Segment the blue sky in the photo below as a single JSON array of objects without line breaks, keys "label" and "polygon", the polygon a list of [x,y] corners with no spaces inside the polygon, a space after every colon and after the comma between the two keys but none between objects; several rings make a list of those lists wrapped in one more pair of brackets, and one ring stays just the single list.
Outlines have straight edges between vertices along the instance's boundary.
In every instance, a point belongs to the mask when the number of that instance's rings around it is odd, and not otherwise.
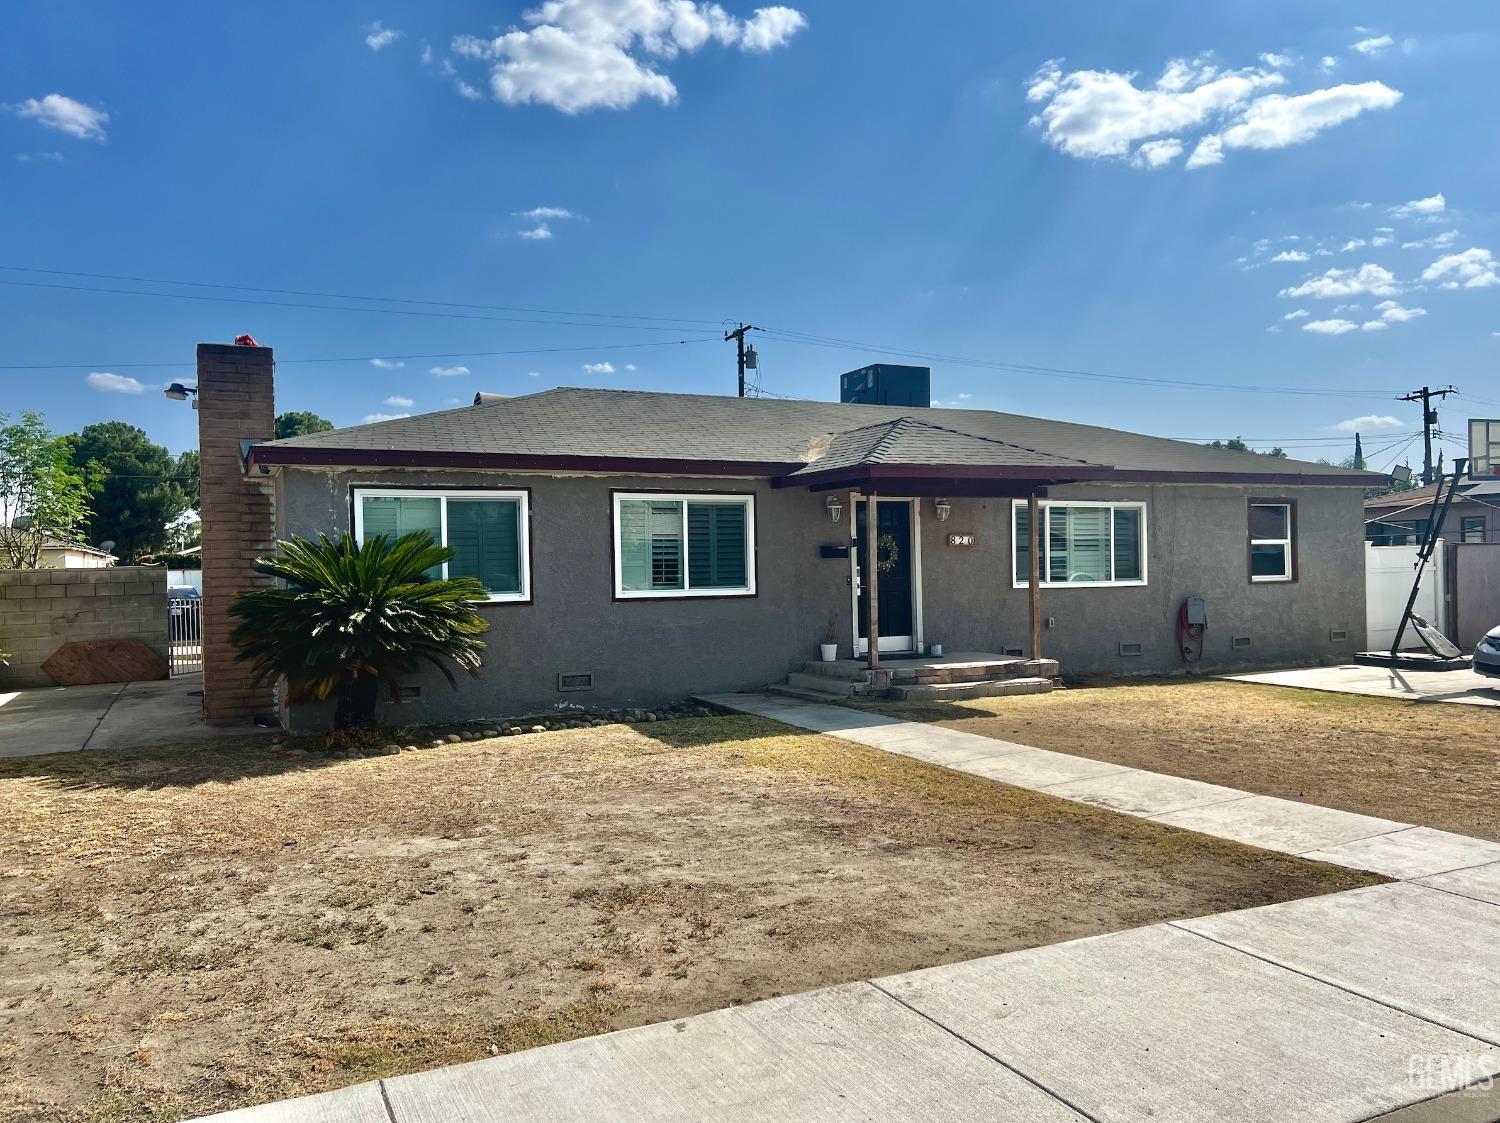
[{"label": "blue sky", "polygon": [[[102,5],[64,0],[10,0],[0,14],[0,282],[4,356],[4,371],[0,409],[39,408],[59,431],[118,416],[178,450],[195,442],[191,412],[158,392],[190,365],[194,343],[248,333],[277,348],[279,407],[313,409],[338,422],[440,408],[479,389],[516,395],[561,384],[733,393],[733,351],[714,334],[726,317],[778,328],[755,338],[767,391],[833,398],[837,373],[904,349],[1007,365],[932,360],[936,400],[1181,436],[1295,440],[1308,457],[1347,455],[1345,423],[1360,417],[1367,447],[1400,449],[1419,414],[1390,396],[1430,381],[1468,391],[1443,411],[1444,428],[1458,434],[1464,414],[1500,416],[1499,126],[1493,76],[1500,61],[1500,18],[1487,3],[949,3],[940,7],[807,1],[773,9],[654,0],[427,2]],[[1326,392],[1291,395],[1138,384],[1117,377]],[[457,303],[361,302],[256,289]],[[197,288],[112,277],[201,282],[249,288]],[[1060,377],[1026,367],[1090,372],[1109,379]]]}]

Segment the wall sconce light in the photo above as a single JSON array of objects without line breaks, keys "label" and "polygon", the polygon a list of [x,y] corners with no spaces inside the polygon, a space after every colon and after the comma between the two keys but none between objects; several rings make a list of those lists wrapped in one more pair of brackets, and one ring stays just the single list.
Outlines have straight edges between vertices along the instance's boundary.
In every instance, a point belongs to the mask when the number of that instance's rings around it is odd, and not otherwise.
[{"label": "wall sconce light", "polygon": [[835,494],[831,494],[826,501],[826,509],[831,520],[835,523],[839,522],[843,509],[843,505],[839,496]]},{"label": "wall sconce light", "polygon": [[939,522],[946,522],[951,514],[952,508],[950,502],[945,498],[937,498],[935,502],[935,509]]}]

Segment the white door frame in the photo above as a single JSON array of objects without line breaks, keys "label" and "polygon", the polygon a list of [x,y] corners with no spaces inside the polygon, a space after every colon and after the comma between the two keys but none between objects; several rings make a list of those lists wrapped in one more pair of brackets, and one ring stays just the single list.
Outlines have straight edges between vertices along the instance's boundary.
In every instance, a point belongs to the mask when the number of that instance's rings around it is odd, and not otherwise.
[{"label": "white door frame", "polygon": [[[878,646],[881,653],[923,652],[923,601],[920,502],[918,498],[877,495],[877,502],[905,502],[911,506],[911,528],[912,636],[880,636]],[[857,510],[863,510],[867,498],[855,492],[850,494],[851,516],[849,524],[851,576],[851,628],[853,649],[856,659],[868,652],[868,639],[860,637],[859,597],[861,589],[858,552],[855,544],[858,521]]]}]

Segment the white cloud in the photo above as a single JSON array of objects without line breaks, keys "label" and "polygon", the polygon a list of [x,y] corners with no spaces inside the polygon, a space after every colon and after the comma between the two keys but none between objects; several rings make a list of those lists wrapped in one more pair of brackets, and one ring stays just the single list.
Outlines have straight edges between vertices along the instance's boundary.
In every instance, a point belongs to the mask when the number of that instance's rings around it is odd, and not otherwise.
[{"label": "white cloud", "polygon": [[1306,252],[1298,250],[1280,251],[1270,259],[1273,263],[1278,262],[1306,262],[1310,259],[1310,255]]},{"label": "white cloud", "polygon": [[409,413],[372,413],[364,416],[361,423],[365,424],[381,422],[403,418],[411,416]]},{"label": "white cloud", "polygon": [[1326,55],[1320,59],[1320,68],[1325,72],[1332,72],[1338,65],[1337,57]]},{"label": "white cloud", "polygon": [[1307,142],[1322,131],[1351,119],[1368,110],[1388,109],[1397,104],[1404,95],[1378,81],[1342,85],[1293,96],[1273,94],[1258,98],[1249,105],[1239,120],[1222,132],[1222,142],[1225,148],[1276,149]]},{"label": "white cloud", "polygon": [[1365,332],[1371,332],[1388,330],[1389,322],[1382,320],[1370,320],[1361,324],[1361,330]]},{"label": "white cloud", "polygon": [[540,206],[523,211],[513,212],[513,216],[536,222],[567,219],[577,219],[583,217],[567,208],[548,206]]},{"label": "white cloud", "polygon": [[550,227],[547,224],[543,223],[534,227],[524,230],[519,233],[519,237],[528,240],[549,240],[554,236]]},{"label": "white cloud", "polygon": [[446,367],[436,366],[429,368],[429,374],[440,377],[455,377],[466,376],[471,373],[470,368],[460,365]]},{"label": "white cloud", "polygon": [[1400,245],[1402,249],[1425,248],[1445,248],[1457,240],[1459,235],[1457,229],[1451,229],[1428,238],[1404,242]]},{"label": "white cloud", "polygon": [[424,43],[420,57],[420,62],[424,65],[429,65],[433,62],[434,55],[430,44]]},{"label": "white cloud", "polygon": [[1299,319],[1307,318],[1310,314],[1306,309],[1298,309],[1284,315],[1282,319],[1286,321],[1291,321]]},{"label": "white cloud", "polygon": [[1282,84],[1282,75],[1258,68],[1222,71],[1203,60],[1171,60],[1154,83],[1142,89],[1136,85],[1136,75],[1110,71],[1082,70],[1064,73],[1059,59],[1046,62],[1027,83],[1027,101],[1043,104],[1035,119],[1047,141],[1063,152],[1081,158],[1124,157],[1135,142],[1197,127],[1245,103],[1256,90]]},{"label": "white cloud", "polygon": [[540,378],[541,376],[540,372],[534,371],[527,371],[527,377],[534,378]]},{"label": "white cloud", "polygon": [[1285,53],[1269,52],[1262,52],[1258,56],[1261,62],[1272,69],[1283,69],[1292,65],[1294,61],[1293,57]]},{"label": "white cloud", "polygon": [[[756,52],[765,52],[786,44],[798,32],[807,26],[806,17],[797,10],[782,6],[774,6],[756,10],[750,20],[745,23],[740,36],[741,50]],[[708,8],[717,9],[716,5],[709,4]]]},{"label": "white cloud", "polygon": [[1140,145],[1131,160],[1132,164],[1139,167],[1157,168],[1164,166],[1180,156],[1183,150],[1182,142],[1177,137],[1158,140],[1148,141]]},{"label": "white cloud", "polygon": [[411,408],[414,404],[414,400],[408,397],[397,395],[393,395],[384,400],[384,404],[392,407],[401,408]]},{"label": "white cloud", "polygon": [[1364,247],[1368,244],[1365,239],[1359,238],[1347,240],[1341,248],[1340,252],[1349,252]]},{"label": "white cloud", "polygon": [[1064,71],[1060,59],[1045,62],[1026,83],[1026,100],[1040,106],[1033,121],[1049,144],[1069,155],[1087,159],[1128,157],[1136,167],[1159,168],[1177,157],[1186,147],[1181,134],[1203,129],[1216,129],[1198,139],[1184,166],[1190,170],[1221,164],[1228,149],[1275,149],[1306,142],[1324,130],[1369,110],[1391,108],[1403,95],[1377,81],[1342,85],[1291,96],[1264,92],[1286,82],[1278,68],[1292,61],[1287,56],[1268,52],[1260,57],[1267,68],[1220,69],[1205,58],[1171,60],[1153,83],[1138,83],[1138,74],[1100,70]]},{"label": "white cloud", "polygon": [[611,362],[607,361],[595,363],[587,363],[582,366],[582,369],[585,373],[597,375],[615,373],[615,369]]},{"label": "white cloud", "polygon": [[77,138],[103,143],[107,139],[104,127],[111,118],[103,111],[58,93],[51,93],[40,99],[31,98],[17,105],[8,105],[4,107],[20,117],[35,120],[44,126]]},{"label": "white cloud", "polygon": [[1363,431],[1399,428],[1403,424],[1400,418],[1389,415],[1363,415],[1341,421],[1331,426],[1332,429],[1343,431]]},{"label": "white cloud", "polygon": [[1407,308],[1402,306],[1394,300],[1387,300],[1375,305],[1375,310],[1381,313],[1382,320],[1391,323],[1404,323],[1427,315],[1427,311],[1422,308]]},{"label": "white cloud", "polygon": [[145,388],[143,384],[135,378],[108,372],[91,372],[85,379],[86,384],[93,389],[110,393],[141,394]]},{"label": "white cloud", "polygon": [[522,15],[523,28],[514,28],[491,40],[459,35],[451,45],[456,57],[488,63],[490,93],[506,105],[540,104],[571,114],[598,108],[626,109],[644,98],[668,105],[678,99],[677,87],[659,67],[682,53],[693,53],[711,41],[747,52],[766,52],[785,44],[808,24],[804,14],[780,5],[757,9],[748,21],[731,15],[717,3],[691,0],[546,0]]},{"label": "white cloud", "polygon": [[1379,55],[1393,45],[1393,38],[1387,34],[1382,36],[1365,38],[1351,45],[1353,50],[1367,56],[1374,57]]},{"label": "white cloud", "polygon": [[1308,297],[1323,299],[1367,295],[1388,296],[1397,291],[1394,275],[1379,265],[1367,263],[1356,269],[1330,269],[1320,276],[1308,280],[1299,285],[1281,290],[1280,295],[1293,298]]},{"label": "white cloud", "polygon": [[1339,335],[1358,330],[1359,325],[1346,319],[1332,319],[1328,320],[1313,320],[1303,325],[1303,330],[1310,333],[1332,335]]},{"label": "white cloud", "polygon": [[381,369],[391,370],[403,368],[406,362],[399,360],[393,360],[382,358],[373,358],[369,360],[371,365]]},{"label": "white cloud", "polygon": [[377,52],[391,45],[404,36],[403,32],[398,30],[386,28],[382,25],[382,21],[377,19],[366,28],[367,33],[364,42],[372,52]]},{"label": "white cloud", "polygon": [[632,363],[626,363],[624,369],[628,372],[634,372],[637,368],[636,364]]},{"label": "white cloud", "polygon": [[1384,233],[1373,235],[1369,244],[1373,247],[1378,248],[1388,246],[1394,243],[1394,239],[1390,234]]},{"label": "white cloud", "polygon": [[56,163],[64,161],[61,152],[51,151],[40,151],[42,152],[29,153],[19,152],[15,154],[15,161],[25,164],[38,163]]},{"label": "white cloud", "polygon": [[1415,200],[1390,208],[1390,214],[1399,217],[1426,217],[1442,214],[1446,209],[1446,199],[1441,191],[1432,196]]},{"label": "white cloud", "polygon": [[1500,284],[1500,274],[1497,270],[1497,263],[1490,250],[1476,247],[1440,258],[1425,269],[1422,274],[1423,281],[1442,281],[1445,288],[1482,288]]}]

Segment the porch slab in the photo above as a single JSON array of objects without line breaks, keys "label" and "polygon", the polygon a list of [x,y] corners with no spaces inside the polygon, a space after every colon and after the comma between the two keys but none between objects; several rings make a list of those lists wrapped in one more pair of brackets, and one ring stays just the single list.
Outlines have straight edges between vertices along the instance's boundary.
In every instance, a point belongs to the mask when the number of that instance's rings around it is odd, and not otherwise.
[{"label": "porch slab", "polygon": [[1132,770],[1066,782],[1045,789],[1051,794],[1136,816],[1162,815],[1250,797],[1249,793],[1236,789],[1158,773]]},{"label": "porch slab", "polygon": [[386,1081],[393,1117],[403,1123],[508,1123],[534,1121],[590,1123],[602,1119],[659,1121],[820,1119],[1025,1120],[1040,1123],[1081,1123],[1084,1117],[870,985],[861,983],[808,993]]},{"label": "porch slab", "polygon": [[1256,795],[1249,798],[1147,817],[1157,822],[1285,853],[1303,854],[1409,828],[1409,824],[1273,797]]},{"label": "porch slab", "polygon": [[878,980],[875,984],[1094,1119],[1189,1123],[1231,1118],[1242,1123],[1347,1123],[1404,1106],[1425,1093],[1413,1093],[1409,1076],[1412,1056],[1431,1059],[1441,1085],[1425,1091],[1429,1096],[1458,1087],[1465,1064],[1500,1072],[1500,1051],[1476,1040],[1172,926],[1155,926]]},{"label": "porch slab", "polygon": [[1500,923],[1500,907],[1413,884],[1393,883],[1174,923],[1176,926],[1487,1043],[1493,1048],[1483,1052],[1500,1072],[1500,945],[1494,938]]},{"label": "porch slab", "polygon": [[1402,881],[1500,861],[1500,843],[1484,840],[1419,826],[1306,853],[1305,857],[1371,871]]},{"label": "porch slab", "polygon": [[1491,864],[1418,879],[1416,883],[1460,895],[1500,906],[1500,861]]}]

